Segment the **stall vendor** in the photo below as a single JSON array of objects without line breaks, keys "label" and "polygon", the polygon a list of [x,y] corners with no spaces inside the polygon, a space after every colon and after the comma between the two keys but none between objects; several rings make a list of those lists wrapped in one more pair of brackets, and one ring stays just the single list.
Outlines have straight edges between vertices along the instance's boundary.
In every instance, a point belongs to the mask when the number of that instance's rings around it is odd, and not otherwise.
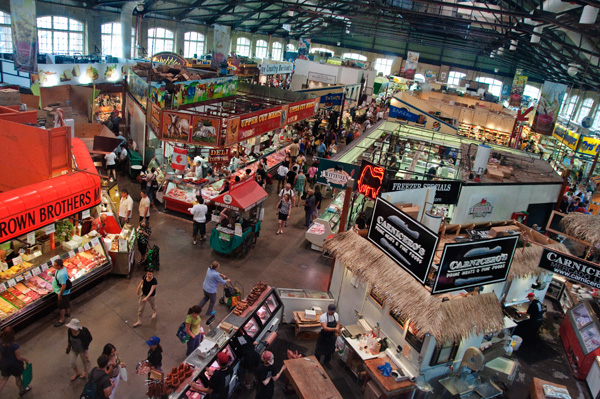
[{"label": "stall vendor", "polygon": [[320,316],[320,322],[322,327],[317,340],[315,352],[315,356],[319,361],[324,355],[324,360],[323,364],[327,365],[331,359],[332,355],[335,351],[336,335],[340,335],[342,327],[339,322],[339,316],[336,312],[336,306],[333,304],[329,304],[327,312]]},{"label": "stall vendor", "polygon": [[543,322],[544,309],[542,303],[536,298],[534,293],[530,292],[527,296],[527,298],[530,302],[526,312],[518,312],[522,315],[526,314],[529,315],[529,319],[525,320],[518,324],[517,328],[515,330],[514,334],[522,337],[524,341],[529,340],[535,337]]},{"label": "stall vendor", "polygon": [[214,371],[206,387],[203,386],[194,382],[190,382],[190,387],[194,390],[201,393],[208,393],[207,399],[227,399],[229,396],[229,392],[228,379],[231,373],[228,368],[228,364],[230,359],[228,353],[224,352],[220,352],[217,356],[217,362],[220,368]]},{"label": "stall vendor", "polygon": [[106,214],[101,214],[98,218],[94,219],[91,229],[97,231],[102,237],[106,237],[107,233],[105,229],[106,222],[107,216]]}]

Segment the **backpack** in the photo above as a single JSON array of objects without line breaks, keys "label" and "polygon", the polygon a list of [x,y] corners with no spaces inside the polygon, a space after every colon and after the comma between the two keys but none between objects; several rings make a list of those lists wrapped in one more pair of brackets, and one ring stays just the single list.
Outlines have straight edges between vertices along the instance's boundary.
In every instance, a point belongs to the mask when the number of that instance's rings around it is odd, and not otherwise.
[{"label": "backpack", "polygon": [[[72,287],[72,282],[69,277],[67,277],[67,280],[65,284],[66,286],[65,290],[70,290]],[[55,278],[57,281],[57,285],[60,287],[61,284],[60,284],[56,275],[55,274]],[[67,275],[68,276],[68,272]]]},{"label": "backpack", "polygon": [[87,381],[81,394],[79,398],[82,399],[100,399],[98,396],[97,387],[97,383],[99,379],[99,378],[95,379],[91,379]]},{"label": "backpack", "polygon": [[186,333],[185,328],[186,322],[185,324],[185,321],[181,323],[177,330],[176,335],[181,342],[182,343],[186,343],[189,339],[190,338],[188,334]]}]

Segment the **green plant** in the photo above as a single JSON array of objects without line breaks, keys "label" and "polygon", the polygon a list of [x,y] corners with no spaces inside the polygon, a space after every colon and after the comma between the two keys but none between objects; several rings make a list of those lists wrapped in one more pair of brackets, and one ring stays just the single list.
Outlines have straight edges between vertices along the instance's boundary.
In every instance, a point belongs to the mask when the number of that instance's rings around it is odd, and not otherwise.
[{"label": "green plant", "polygon": [[74,230],[74,226],[69,219],[65,219],[59,221],[55,223],[55,236],[57,241],[62,242],[71,240],[73,235]]}]

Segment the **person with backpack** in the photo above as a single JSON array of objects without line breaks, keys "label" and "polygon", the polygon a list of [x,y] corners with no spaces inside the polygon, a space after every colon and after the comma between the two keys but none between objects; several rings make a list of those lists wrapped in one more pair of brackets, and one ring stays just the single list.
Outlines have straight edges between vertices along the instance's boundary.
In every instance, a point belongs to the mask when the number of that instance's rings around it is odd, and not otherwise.
[{"label": "person with backpack", "polygon": [[[74,371],[74,375],[71,377],[71,381],[75,381],[78,378],[85,379],[87,375],[90,366],[88,349],[92,339],[92,335],[86,327],[81,326],[79,319],[72,319],[66,326],[68,329],[68,344],[65,352],[70,356],[70,363],[71,367]],[[77,364],[77,358],[79,357],[83,366],[83,373],[80,373]]]},{"label": "person with backpack", "polygon": [[200,314],[202,311],[202,307],[195,305],[188,309],[187,315],[185,321],[185,332],[189,338],[187,342],[187,347],[186,356],[189,356],[200,344],[204,336],[202,327],[200,326],[201,320]]},{"label": "person with backpack", "polygon": [[109,375],[112,371],[112,366],[107,355],[103,354],[97,358],[97,367],[94,367],[90,372],[88,380],[80,397],[80,399],[94,399],[109,398],[112,393],[113,385]]},{"label": "person with backpack", "polygon": [[139,225],[137,232],[137,237],[138,249],[141,256],[140,263],[143,263],[146,259],[146,255],[148,247],[149,241],[150,236],[152,232],[149,226],[146,221],[142,220]]},{"label": "person with backpack", "polygon": [[54,323],[54,327],[62,326],[65,322],[65,317],[70,317],[70,294],[72,285],[62,259],[58,259],[54,261],[53,266],[56,270],[55,276],[52,280],[52,286],[53,292],[57,294],[58,299],[59,319],[58,321]]},{"label": "person with backpack", "polygon": [[0,381],[0,393],[1,393],[10,376],[14,376],[16,380],[16,384],[19,390],[19,395],[22,396],[31,390],[31,386],[25,387],[23,385],[23,379],[22,375],[24,370],[24,364],[29,362],[26,358],[21,355],[19,350],[20,348],[19,344],[15,342],[15,335],[14,330],[10,327],[5,327],[0,334],[0,370],[2,378]]}]

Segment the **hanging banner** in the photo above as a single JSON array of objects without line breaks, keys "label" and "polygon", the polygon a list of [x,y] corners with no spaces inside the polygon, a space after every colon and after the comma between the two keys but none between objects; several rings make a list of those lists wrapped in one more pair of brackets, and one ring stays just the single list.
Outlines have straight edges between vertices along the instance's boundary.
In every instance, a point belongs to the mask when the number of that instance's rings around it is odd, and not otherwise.
[{"label": "hanging banner", "polygon": [[185,170],[185,169],[187,165],[187,151],[183,148],[175,146],[173,150],[173,152],[171,160],[171,165],[172,169],[177,170]]},{"label": "hanging banner", "polygon": [[430,230],[413,219],[385,200],[376,198],[372,219],[369,228],[367,239],[377,246],[393,260],[422,284],[425,283],[437,245],[439,237]]},{"label": "hanging banner", "polygon": [[580,136],[579,134],[570,130],[559,124],[556,124],[553,132],[552,136],[558,139],[561,143],[565,145],[572,150],[576,150],[579,142]]},{"label": "hanging banner", "polygon": [[298,58],[301,59],[308,59],[308,57],[311,45],[311,39],[305,38],[300,38],[298,42]]},{"label": "hanging banner", "polygon": [[315,115],[318,110],[319,104],[318,99],[311,99],[307,100],[304,100],[293,104],[289,104],[287,118],[283,118],[286,122],[288,124],[294,123],[311,117]]},{"label": "hanging banner", "polygon": [[368,198],[374,199],[378,196],[383,184],[383,180],[385,176],[385,168],[379,166],[363,159],[357,182],[357,191]]},{"label": "hanging banner", "polygon": [[177,65],[183,67],[189,66],[188,65],[187,61],[182,57],[175,53],[171,52],[162,52],[152,55],[152,62],[159,62],[163,63],[167,65]]},{"label": "hanging banner", "polygon": [[227,56],[230,51],[230,44],[231,40],[230,35],[230,27],[222,25],[215,24],[213,27],[214,37],[213,41],[213,45],[212,66],[220,70],[221,65],[227,61]]},{"label": "hanging banner", "polygon": [[178,107],[182,105],[191,104],[209,100],[231,96],[237,94],[238,80],[237,76],[228,76],[228,77],[205,79],[195,81],[191,81],[175,84],[173,99],[173,107]]},{"label": "hanging banner", "polygon": [[316,182],[323,185],[340,189],[345,189],[347,184],[348,179],[352,178],[356,179],[360,168],[356,165],[324,159],[319,159],[317,178]]},{"label": "hanging banner", "polygon": [[563,276],[570,280],[579,284],[583,284],[600,290],[600,266],[577,257],[572,256],[565,253],[544,247],[540,261],[539,267],[549,271]]},{"label": "hanging banner", "polygon": [[128,91],[137,101],[141,105],[143,109],[147,109],[147,101],[149,94],[149,84],[142,78],[137,75],[129,68],[127,76],[127,87]]},{"label": "hanging banner", "polygon": [[208,163],[213,164],[229,164],[230,160],[230,148],[219,148],[221,149],[214,148],[210,148],[208,158]]},{"label": "hanging banner", "polygon": [[237,141],[240,142],[276,129],[284,125],[286,121],[282,121],[282,107],[277,107],[275,108],[271,108],[246,115],[240,118],[240,121]]},{"label": "hanging banner", "polygon": [[159,136],[161,129],[161,108],[157,105],[150,101],[150,109],[148,121],[149,126],[154,132],[157,137]]},{"label": "hanging banner", "polygon": [[461,290],[466,288],[501,282],[506,280],[519,237],[514,235],[486,240],[480,240],[472,242],[445,244],[440,263],[439,271],[434,284],[432,294]]},{"label": "hanging banner", "polygon": [[192,122],[191,144],[207,146],[219,146],[219,141],[221,129],[221,118],[205,116],[193,116]]},{"label": "hanging banner", "polygon": [[108,64],[104,63],[91,63],[89,64],[45,64],[38,66],[38,73],[31,74],[30,77],[32,84],[39,81],[41,87],[51,87],[65,85],[81,85],[105,83],[115,83],[123,80],[123,70],[129,65],[125,64],[112,63]]},{"label": "hanging banner", "polygon": [[169,111],[162,111],[162,127],[160,136],[161,140],[187,143],[190,142],[190,132],[191,114]]},{"label": "hanging banner", "polygon": [[259,67],[260,75],[266,75],[287,74],[292,73],[294,69],[294,63],[284,63],[262,64]]},{"label": "hanging banner", "polygon": [[414,79],[417,67],[420,54],[416,52],[412,52],[408,51],[404,71],[404,77],[408,79]]},{"label": "hanging banner", "polygon": [[433,180],[429,181],[421,180],[390,180],[388,183],[388,190],[389,192],[417,189],[425,187],[436,187],[436,192],[434,202],[436,204],[450,204],[457,205],[462,183],[459,181]]},{"label": "hanging banner", "polygon": [[525,86],[528,79],[528,77],[522,74],[522,69],[517,69],[514,77],[513,82],[510,93],[509,100],[509,105],[515,107],[521,108],[521,103]]},{"label": "hanging banner", "polygon": [[11,19],[14,68],[19,71],[33,73],[37,71],[38,40],[36,24],[36,4],[35,0],[10,0],[10,15]]},{"label": "hanging banner", "polygon": [[566,85],[547,81],[543,84],[541,95],[531,129],[533,131],[545,135],[552,135],[557,118],[568,87]]},{"label": "hanging banner", "polygon": [[240,117],[236,117],[228,120],[227,127],[227,133],[225,141],[225,145],[230,145],[235,144],[237,140],[240,121]]}]

